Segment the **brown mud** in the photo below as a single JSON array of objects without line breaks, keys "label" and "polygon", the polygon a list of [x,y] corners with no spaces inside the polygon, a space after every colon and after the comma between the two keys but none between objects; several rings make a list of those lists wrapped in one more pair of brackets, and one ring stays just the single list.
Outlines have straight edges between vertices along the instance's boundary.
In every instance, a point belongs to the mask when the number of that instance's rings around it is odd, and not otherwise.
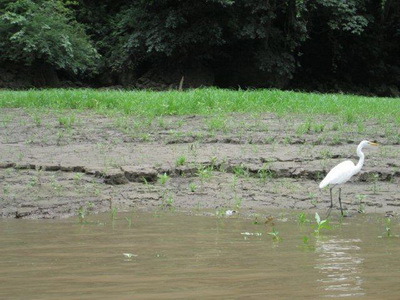
[{"label": "brown mud", "polygon": [[[91,112],[65,111],[46,111],[15,109],[0,109],[0,216],[18,218],[53,218],[73,216],[79,213],[102,212],[116,208],[120,211],[166,209],[214,211],[228,209],[253,212],[273,208],[307,210],[326,210],[330,203],[329,190],[320,191],[317,185],[329,169],[344,159],[358,160],[354,149],[362,139],[377,140],[382,146],[365,150],[366,160],[362,171],[342,188],[343,203],[350,213],[361,212],[376,212],[394,214],[400,213],[400,145],[400,135],[398,126],[387,121],[373,120],[356,122],[329,116],[312,116],[261,114],[234,114],[226,116],[168,116],[145,118],[114,114],[107,116]],[[337,209],[336,191],[334,204]]]}]

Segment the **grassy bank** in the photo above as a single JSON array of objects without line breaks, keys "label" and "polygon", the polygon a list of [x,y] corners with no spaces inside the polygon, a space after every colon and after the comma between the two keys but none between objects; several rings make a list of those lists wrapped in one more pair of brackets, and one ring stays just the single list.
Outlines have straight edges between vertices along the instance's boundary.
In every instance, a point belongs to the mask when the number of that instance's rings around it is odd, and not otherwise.
[{"label": "grassy bank", "polygon": [[92,109],[99,112],[113,111],[148,116],[197,114],[206,115],[220,113],[243,112],[255,113],[264,112],[271,112],[281,114],[291,113],[310,114],[322,114],[339,115],[350,121],[356,118],[368,119],[373,118],[400,121],[400,98],[389,98],[367,97],[350,95],[305,93],[273,90],[236,91],[210,88],[184,91],[167,91],[163,92],[147,91],[128,91],[84,89],[58,89],[15,91],[0,90],[0,107],[44,108],[59,109]]}]

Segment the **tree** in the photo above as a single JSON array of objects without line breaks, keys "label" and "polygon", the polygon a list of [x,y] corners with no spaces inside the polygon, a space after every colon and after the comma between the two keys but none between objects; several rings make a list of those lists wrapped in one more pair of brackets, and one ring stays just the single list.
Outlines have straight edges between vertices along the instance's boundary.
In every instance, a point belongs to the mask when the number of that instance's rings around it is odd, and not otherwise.
[{"label": "tree", "polygon": [[85,33],[83,26],[75,21],[69,9],[60,1],[42,0],[44,1],[19,0],[14,2],[7,3],[4,9],[5,13],[0,17],[0,48],[1,54],[0,61],[5,62],[16,62],[31,67],[37,74],[38,83],[43,85],[50,84],[56,84],[58,80],[56,70],[62,70],[72,74],[88,74],[95,70],[98,57],[97,51],[92,45],[89,38]]}]

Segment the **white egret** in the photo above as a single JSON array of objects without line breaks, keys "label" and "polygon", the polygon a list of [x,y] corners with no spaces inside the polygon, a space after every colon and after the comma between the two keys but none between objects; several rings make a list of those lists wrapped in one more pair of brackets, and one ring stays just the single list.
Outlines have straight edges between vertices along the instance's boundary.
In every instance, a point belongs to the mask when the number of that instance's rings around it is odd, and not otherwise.
[{"label": "white egret", "polygon": [[[332,168],[326,176],[319,185],[320,190],[321,189],[329,185],[330,186],[330,191],[331,205],[329,211],[333,206],[332,194],[332,190],[335,186],[340,185],[346,182],[354,175],[358,173],[361,169],[364,163],[364,159],[365,157],[362,149],[367,146],[376,146],[379,144],[365,140],[360,142],[357,148],[357,154],[360,158],[356,166],[352,161],[348,160],[341,163]],[[341,213],[343,216],[343,212],[341,200],[341,187],[339,187],[339,201]]]}]

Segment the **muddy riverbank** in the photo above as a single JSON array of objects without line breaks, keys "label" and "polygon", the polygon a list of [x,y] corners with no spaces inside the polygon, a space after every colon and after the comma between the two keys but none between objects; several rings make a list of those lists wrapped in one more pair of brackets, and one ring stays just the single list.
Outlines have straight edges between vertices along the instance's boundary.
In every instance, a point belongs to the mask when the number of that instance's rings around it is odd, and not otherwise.
[{"label": "muddy riverbank", "polygon": [[358,160],[354,149],[362,139],[376,140],[382,145],[378,148],[365,150],[366,162],[361,173],[343,188],[343,203],[350,212],[377,212],[397,214],[400,210],[399,184],[400,180],[400,133],[397,125],[377,120],[361,121],[347,120],[329,116],[306,116],[263,114],[238,114],[226,116],[168,116],[149,118],[134,117],[115,114],[107,116],[90,112],[64,111],[45,111],[14,109],[0,109],[0,216],[15,218],[57,218],[77,215],[79,211],[104,212],[116,208],[120,211],[166,209],[175,209],[189,211],[196,209],[213,210],[254,210],[274,208],[309,210],[326,210],[329,204],[329,190],[318,190],[318,183],[330,168],[344,159]]}]

